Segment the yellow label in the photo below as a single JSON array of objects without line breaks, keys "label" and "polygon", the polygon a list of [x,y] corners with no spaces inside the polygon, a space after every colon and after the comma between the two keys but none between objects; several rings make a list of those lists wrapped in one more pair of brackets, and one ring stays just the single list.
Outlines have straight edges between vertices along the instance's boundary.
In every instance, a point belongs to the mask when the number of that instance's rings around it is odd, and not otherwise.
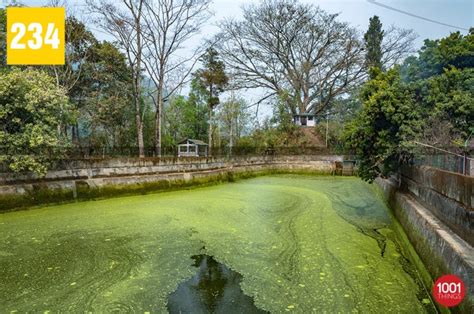
[{"label": "yellow label", "polygon": [[63,65],[65,62],[65,8],[28,8],[8,7],[7,10],[7,65]]}]

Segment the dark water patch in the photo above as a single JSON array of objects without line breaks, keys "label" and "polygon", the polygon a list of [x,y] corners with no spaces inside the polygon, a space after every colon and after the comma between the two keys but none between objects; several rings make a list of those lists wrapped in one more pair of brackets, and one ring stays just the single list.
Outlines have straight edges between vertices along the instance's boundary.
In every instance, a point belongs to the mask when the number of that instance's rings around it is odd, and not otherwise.
[{"label": "dark water patch", "polygon": [[170,313],[268,313],[255,306],[253,298],[244,294],[240,286],[242,275],[232,270],[225,265],[216,261],[212,256],[201,254],[192,256],[193,266],[198,268],[196,274],[192,277],[179,285],[175,292],[169,295],[167,307]]},{"label": "dark water patch", "polygon": [[386,250],[387,242],[386,236],[380,233],[377,228],[369,229],[364,228],[362,227],[356,226],[361,233],[376,240],[378,247],[379,245],[380,253],[380,254],[383,259]]}]

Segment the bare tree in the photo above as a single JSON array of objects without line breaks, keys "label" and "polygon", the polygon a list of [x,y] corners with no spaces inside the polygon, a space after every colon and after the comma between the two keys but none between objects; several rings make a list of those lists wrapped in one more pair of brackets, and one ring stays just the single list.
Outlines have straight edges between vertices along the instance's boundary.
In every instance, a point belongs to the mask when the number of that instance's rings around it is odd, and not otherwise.
[{"label": "bare tree", "polygon": [[407,56],[415,51],[413,43],[417,37],[416,33],[410,29],[403,29],[392,25],[384,30],[384,36],[381,47],[382,49],[382,63],[384,68],[388,69],[397,64],[403,61]]},{"label": "bare tree", "polygon": [[96,24],[113,37],[124,51],[131,71],[133,95],[133,99],[135,110],[135,115],[137,134],[137,142],[139,150],[139,157],[145,157],[143,134],[143,110],[141,106],[142,88],[141,83],[144,45],[142,25],[143,21],[143,16],[144,0],[120,0],[117,6],[117,1],[103,0],[86,0],[89,10],[97,17],[93,20]]},{"label": "bare tree", "polygon": [[291,0],[264,0],[258,5],[252,5],[244,8],[244,20],[239,22],[230,20],[221,23],[220,48],[224,60],[233,72],[234,81],[242,88],[264,88],[269,91],[260,101],[276,96],[281,97],[287,104],[290,111],[294,114],[307,112],[312,110],[316,113],[325,109],[333,98],[344,93],[361,79],[364,74],[362,67],[363,62],[362,47],[357,32],[346,24],[336,21],[337,14],[329,14],[318,8],[311,5],[300,4]]},{"label": "bare tree", "polygon": [[250,117],[251,115],[247,107],[247,104],[243,98],[236,97],[234,92],[232,91],[230,97],[225,101],[224,101],[219,109],[218,116],[219,125],[221,130],[221,134],[225,135],[228,139],[229,153],[231,156],[233,152],[233,148],[235,145],[235,141],[238,141],[242,135],[249,126],[250,122]]},{"label": "bare tree", "polygon": [[82,72],[82,66],[87,58],[88,50],[87,48],[94,43],[94,36],[86,28],[82,21],[78,20],[73,13],[73,8],[71,8],[66,0],[50,0],[47,4],[48,7],[64,7],[66,11],[65,32],[65,66],[45,66],[46,70],[50,72],[55,79],[57,86],[61,86],[69,93],[70,90],[74,88],[80,77]]},{"label": "bare tree", "polygon": [[[364,63],[365,52],[360,33],[346,23],[337,21],[337,14],[330,14],[310,4],[301,4],[294,0],[264,0],[257,5],[251,5],[244,8],[244,16],[242,21],[229,20],[222,22],[219,37],[219,49],[227,66],[231,70],[236,84],[235,88],[262,88],[268,92],[256,104],[276,96],[286,103],[288,110],[293,114],[311,112],[316,114],[325,111],[333,99],[349,92],[364,81],[367,76]],[[402,34],[392,30],[384,45],[385,63],[396,63],[406,47],[399,42]]]},{"label": "bare tree", "polygon": [[144,62],[147,72],[154,84],[156,89],[153,99],[156,108],[155,119],[155,154],[161,157],[161,132],[163,105],[166,100],[185,84],[198,58],[199,50],[196,50],[186,57],[177,55],[186,42],[200,31],[201,26],[206,22],[209,16],[209,5],[212,0],[145,0],[144,5],[144,31],[145,55]]},{"label": "bare tree", "polygon": [[[60,65],[44,66],[44,68],[55,80],[57,86],[61,86],[66,92],[77,108],[79,107],[80,100],[75,90],[82,76],[82,69],[89,56],[90,47],[97,42],[94,36],[86,27],[83,21],[77,18],[73,7],[69,5],[67,0],[50,0],[46,6],[53,7],[65,7],[66,14],[65,29],[65,65]],[[76,121],[71,126],[71,132],[72,142],[79,145],[79,127]],[[58,133],[67,135],[68,125],[58,126]]]}]

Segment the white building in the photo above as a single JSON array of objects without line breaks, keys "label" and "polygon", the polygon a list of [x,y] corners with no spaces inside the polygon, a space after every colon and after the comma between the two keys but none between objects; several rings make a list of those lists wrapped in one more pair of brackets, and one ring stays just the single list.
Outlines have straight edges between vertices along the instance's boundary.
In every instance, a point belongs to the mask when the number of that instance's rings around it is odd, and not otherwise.
[{"label": "white building", "polygon": [[297,114],[293,116],[293,123],[298,126],[303,126],[314,127],[316,124],[316,117],[314,114],[310,113],[303,113],[301,114]]},{"label": "white building", "polygon": [[207,157],[208,153],[208,144],[202,141],[193,139],[186,139],[178,143],[178,157]]}]

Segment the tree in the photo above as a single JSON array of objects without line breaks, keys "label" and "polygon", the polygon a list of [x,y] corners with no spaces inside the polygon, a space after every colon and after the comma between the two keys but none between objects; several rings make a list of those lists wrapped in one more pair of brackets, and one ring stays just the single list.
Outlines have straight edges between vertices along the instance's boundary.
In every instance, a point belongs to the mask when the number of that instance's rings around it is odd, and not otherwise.
[{"label": "tree", "polygon": [[90,133],[89,138],[89,144],[105,146],[111,148],[129,146],[133,143],[130,136],[130,132],[133,128],[132,121],[133,123],[134,108],[129,105],[132,100],[132,92],[130,88],[132,81],[131,75],[124,56],[114,44],[104,41],[105,42],[95,44],[90,49],[87,61],[83,66],[82,74],[78,84],[77,92],[82,100],[80,120],[87,125]]},{"label": "tree", "polygon": [[[453,128],[452,132],[458,135],[460,139],[467,139],[470,134],[474,131],[474,68],[467,68],[463,70],[452,67],[444,70],[443,74],[432,77],[423,83],[423,106],[427,115],[442,120],[449,121]],[[432,127],[439,128],[439,125]]]},{"label": "tree", "polygon": [[412,56],[406,59],[401,70],[403,79],[417,90],[418,102],[423,111],[424,124],[423,129],[423,142],[434,145],[451,148],[458,142],[463,143],[473,131],[474,119],[474,103],[473,99],[474,91],[474,53],[474,28],[465,36],[458,32],[452,33],[447,37],[435,40],[425,40],[425,44],[418,52],[418,56]]},{"label": "tree", "polygon": [[228,20],[221,24],[222,31],[220,35],[219,48],[224,60],[233,73],[233,82],[240,88],[262,88],[268,92],[259,102],[285,94],[288,95],[286,104],[293,115],[312,111],[316,113],[323,111],[334,98],[345,93],[354,86],[360,83],[364,75],[363,46],[358,37],[357,31],[345,23],[337,21],[337,14],[330,14],[312,5],[303,4],[290,0],[265,0],[256,5],[250,5],[244,9],[244,19],[240,21]]},{"label": "tree", "polygon": [[375,77],[363,86],[360,97],[363,104],[363,109],[353,121],[348,124],[346,131],[346,140],[349,148],[353,150],[360,161],[358,172],[360,177],[371,182],[379,175],[386,176],[398,169],[399,164],[410,160],[412,156],[413,141],[420,132],[422,124],[419,108],[415,102],[415,96],[411,87],[401,80],[398,68],[391,69],[386,73],[381,72],[380,69],[374,68],[371,76]]},{"label": "tree", "polygon": [[2,68],[6,66],[6,13],[5,9],[0,8],[0,68]]},{"label": "tree", "polygon": [[119,45],[124,50],[132,80],[133,99],[133,103],[135,110],[135,118],[137,142],[139,153],[139,157],[144,157],[145,153],[143,133],[142,85],[141,78],[142,80],[143,50],[144,46],[142,29],[144,0],[122,0],[123,10],[118,7],[114,1],[102,0],[86,0],[89,10],[97,16],[95,22],[108,33],[113,36]]},{"label": "tree", "polygon": [[148,74],[155,86],[156,90],[153,99],[155,106],[155,152],[157,156],[161,156],[162,111],[164,102],[179,89],[182,87],[191,73],[197,58],[198,50],[194,51],[190,56],[183,58],[177,58],[177,52],[184,47],[185,42],[198,33],[201,27],[209,18],[208,12],[210,0],[150,0],[144,2],[144,24],[143,33],[146,50],[145,66]]},{"label": "tree", "polygon": [[376,67],[382,70],[382,43],[384,35],[382,28],[382,24],[380,21],[379,17],[375,15],[369,21],[369,27],[367,31],[364,36],[365,47],[366,51],[366,68]]},{"label": "tree", "polygon": [[86,62],[90,47],[98,42],[97,41],[93,34],[89,31],[83,23],[74,17],[72,15],[66,19],[65,46],[65,64],[47,67],[46,68],[50,74],[54,77],[58,86],[62,86],[68,93],[75,87],[81,75],[82,69],[82,65]]},{"label": "tree", "polygon": [[204,141],[208,140],[208,116],[209,114],[207,102],[207,91],[199,82],[198,78],[194,77],[191,83],[191,89],[189,93],[188,100],[189,105],[193,108],[193,112],[195,112],[195,121],[193,124],[193,133],[194,138],[199,139]]},{"label": "tree", "polygon": [[208,136],[209,154],[212,154],[213,140],[213,121],[214,109],[219,103],[219,96],[223,91],[229,80],[225,72],[225,67],[224,62],[220,60],[218,53],[214,48],[211,47],[206,50],[206,52],[201,58],[203,65],[203,69],[198,70],[195,74],[199,84],[207,91],[207,103],[209,115],[208,118]]},{"label": "tree", "polygon": [[423,80],[433,76],[443,74],[444,69],[448,69],[452,66],[461,70],[467,68],[474,68],[474,28],[471,28],[468,34],[463,35],[459,32],[455,32],[444,38],[433,40],[426,39],[423,46],[418,52],[418,56],[412,56],[406,59],[402,67],[402,74],[404,78],[409,81]]},{"label": "tree", "polygon": [[389,69],[396,65],[398,65],[403,62],[405,58],[414,52],[413,47],[414,41],[417,37],[416,33],[410,29],[404,29],[391,25],[387,29],[383,30],[383,40],[381,45],[382,51],[382,69]]},{"label": "tree", "polygon": [[[242,21],[228,20],[221,24],[221,32],[218,43],[221,54],[228,67],[233,73],[233,81],[238,88],[261,88],[268,92],[256,103],[258,104],[268,99],[287,94],[287,105],[292,115],[307,112],[317,113],[324,112],[333,100],[346,94],[364,82],[366,78],[363,44],[357,30],[345,23],[337,20],[338,14],[330,14],[312,4],[301,4],[294,0],[263,0],[257,5],[250,5],[244,9],[244,17]],[[413,32],[392,27],[387,31],[382,47],[382,64],[387,68],[398,62],[410,49],[413,41]]]},{"label": "tree", "polygon": [[238,141],[248,128],[250,120],[250,114],[248,111],[248,106],[244,99],[240,98],[236,98],[232,92],[232,96],[221,104],[223,105],[219,108],[218,117],[220,126],[221,134],[225,136],[228,143],[230,156],[231,154],[232,156],[233,148]]},{"label": "tree", "polygon": [[206,140],[207,133],[206,132],[206,125],[207,107],[205,103],[204,104],[196,103],[185,97],[180,95],[171,97],[168,105],[164,107],[164,139],[168,137],[166,144],[175,146],[181,139],[190,138],[202,140]]},{"label": "tree", "polygon": [[207,141],[207,130],[208,126],[207,121],[208,114],[207,97],[207,90],[202,87],[195,77],[191,83],[191,88],[188,97],[180,96],[172,96],[169,101],[165,104],[163,112],[164,121],[163,124],[164,128],[163,137],[163,145],[175,146],[179,140],[186,138],[191,138]]},{"label": "tree", "polygon": [[5,151],[0,157],[0,162],[5,162],[14,172],[31,171],[39,175],[44,175],[48,167],[48,156],[58,157],[67,143],[63,137],[57,131],[57,127],[69,119],[68,113],[70,108],[65,91],[56,85],[53,79],[44,72],[29,69],[22,71],[17,68],[9,72],[0,73],[0,145]]},{"label": "tree", "polygon": [[[62,87],[66,92],[69,98],[71,105],[74,105],[76,111],[80,109],[84,102],[81,91],[83,87],[78,84],[83,73],[83,66],[87,61],[88,56],[90,52],[90,48],[98,42],[93,34],[89,31],[83,23],[72,16],[66,19],[65,45],[66,45],[65,61],[64,65],[47,66],[43,68],[55,79],[56,85]],[[76,120],[71,127],[71,135],[73,143],[79,145],[79,127]],[[59,127],[66,137],[69,125]]]}]

